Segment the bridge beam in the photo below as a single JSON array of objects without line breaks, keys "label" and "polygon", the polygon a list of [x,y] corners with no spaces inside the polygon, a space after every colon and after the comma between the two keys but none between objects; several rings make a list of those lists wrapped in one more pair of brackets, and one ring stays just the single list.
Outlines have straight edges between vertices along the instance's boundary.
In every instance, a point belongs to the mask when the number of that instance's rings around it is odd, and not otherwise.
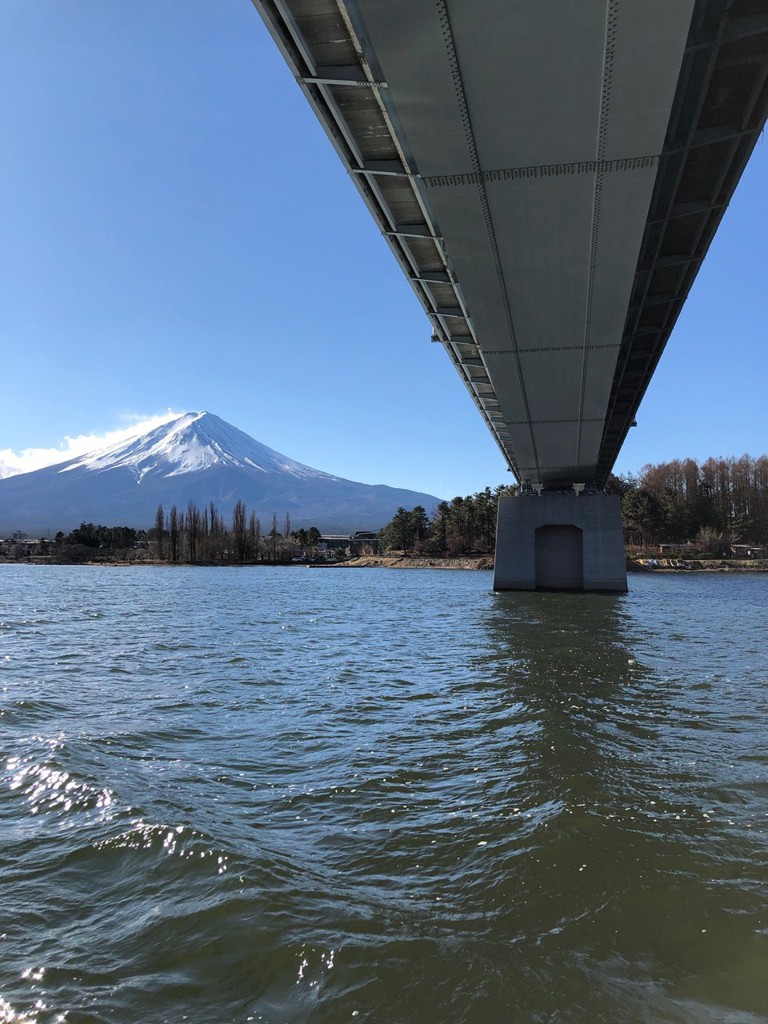
[{"label": "bridge beam", "polygon": [[499,497],[494,580],[494,590],[552,590],[606,592],[627,592],[627,578],[619,496],[600,493],[545,491],[541,493],[503,494]]}]

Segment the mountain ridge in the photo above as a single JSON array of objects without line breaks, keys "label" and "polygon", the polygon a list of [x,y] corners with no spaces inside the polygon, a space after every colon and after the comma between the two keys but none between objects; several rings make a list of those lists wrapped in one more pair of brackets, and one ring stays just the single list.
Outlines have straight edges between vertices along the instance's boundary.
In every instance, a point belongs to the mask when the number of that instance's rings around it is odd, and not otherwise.
[{"label": "mountain ridge", "polygon": [[402,488],[358,483],[312,468],[277,452],[211,412],[185,413],[145,433],[45,468],[0,480],[0,535],[20,530],[34,535],[72,529],[84,521],[148,528],[152,525],[158,504],[185,510],[190,500],[201,508],[213,501],[222,515],[229,516],[238,499],[259,517],[290,515],[295,527],[314,525],[327,532],[378,528],[387,523],[399,506],[424,505],[428,510],[441,500],[435,496]]}]

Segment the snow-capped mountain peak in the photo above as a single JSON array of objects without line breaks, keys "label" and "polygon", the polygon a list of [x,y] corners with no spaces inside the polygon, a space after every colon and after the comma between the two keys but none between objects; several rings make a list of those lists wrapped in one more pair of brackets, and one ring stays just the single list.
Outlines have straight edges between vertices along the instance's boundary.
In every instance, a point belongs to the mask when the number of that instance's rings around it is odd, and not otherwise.
[{"label": "snow-capped mountain peak", "polygon": [[440,499],[427,494],[380,485],[370,485],[343,479],[296,462],[268,447],[209,412],[181,414],[150,431],[59,464],[0,480],[0,537],[21,530],[43,536],[73,529],[80,521],[151,529],[160,504],[167,510],[212,507],[224,518],[231,517],[238,501],[244,503],[249,514],[267,523],[285,515],[296,526],[312,526],[334,533],[379,528],[391,518],[399,507],[433,507]]},{"label": "snow-capped mountain peak", "polygon": [[262,472],[279,472],[303,479],[320,478],[331,480],[336,478],[290,459],[264,445],[212,413],[203,411],[183,414],[138,437],[92,452],[66,463],[59,471],[64,473],[79,469],[102,471],[125,467],[140,481],[147,475],[169,477],[198,472],[218,466]]}]

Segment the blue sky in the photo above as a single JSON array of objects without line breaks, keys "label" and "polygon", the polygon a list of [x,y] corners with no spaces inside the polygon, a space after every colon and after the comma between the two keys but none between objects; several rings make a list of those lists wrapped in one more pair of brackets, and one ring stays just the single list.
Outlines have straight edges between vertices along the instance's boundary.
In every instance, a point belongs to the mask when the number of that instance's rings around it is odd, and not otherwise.
[{"label": "blue sky", "polygon": [[[5,148],[0,196],[0,343],[5,370],[0,387],[0,462],[29,449],[28,467],[51,449],[68,450],[67,438],[85,438],[91,447],[140,420],[166,412],[208,409],[293,459],[351,479],[408,487],[448,497],[512,480],[478,413],[440,346],[431,344],[429,323],[249,0],[4,0],[0,6],[0,130]],[[621,473],[675,457],[765,453],[768,448],[768,304],[766,238],[768,226],[768,144],[761,140],[702,269],[616,467]]]}]

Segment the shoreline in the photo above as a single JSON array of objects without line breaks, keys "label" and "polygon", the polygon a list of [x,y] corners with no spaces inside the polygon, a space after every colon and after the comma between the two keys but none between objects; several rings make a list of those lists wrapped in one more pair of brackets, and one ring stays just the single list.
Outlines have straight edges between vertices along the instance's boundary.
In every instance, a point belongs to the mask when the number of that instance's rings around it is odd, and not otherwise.
[{"label": "shoreline", "polygon": [[763,560],[755,560],[757,564],[751,564],[743,560],[712,559],[711,564],[695,560],[674,560],[678,564],[669,564],[673,559],[653,560],[660,564],[648,564],[651,560],[647,559],[633,559],[627,558],[626,568],[628,573],[670,574],[679,573],[714,574],[733,574],[768,573],[768,567]]},{"label": "shoreline", "polygon": [[493,555],[469,556],[462,556],[443,558],[433,558],[418,556],[402,556],[364,556],[337,563],[329,563],[329,567],[340,568],[384,568],[458,570],[492,570],[494,566]]},{"label": "shoreline", "polygon": [[[390,568],[413,569],[493,570],[494,564],[493,555],[447,558],[441,559],[405,556],[365,556],[344,562],[327,564],[327,568]],[[635,573],[664,574],[685,573],[708,574],[737,574],[768,573],[768,566],[763,564],[755,565],[746,564],[742,561],[730,563],[726,560],[719,560],[711,566],[699,565],[689,562],[676,565],[645,565],[642,561],[627,558],[626,566],[628,574]]]},{"label": "shoreline", "polygon": [[[31,558],[19,560],[0,559],[0,565],[26,565],[97,566],[117,568],[145,567],[206,567],[251,568],[278,567],[294,569],[348,569],[371,568],[400,569],[427,569],[461,571],[491,571],[494,567],[493,555],[460,556],[443,558],[397,555],[383,556],[364,556],[339,562],[324,561],[312,562],[171,562],[156,559],[128,560],[109,559],[78,562],[54,562],[44,558]],[[679,564],[647,564],[650,560],[627,558],[626,569],[628,574],[767,574],[768,566],[763,559],[757,564],[746,563],[742,560],[716,560],[710,565],[689,561],[677,560]],[[654,560],[668,563],[672,560]]]}]

